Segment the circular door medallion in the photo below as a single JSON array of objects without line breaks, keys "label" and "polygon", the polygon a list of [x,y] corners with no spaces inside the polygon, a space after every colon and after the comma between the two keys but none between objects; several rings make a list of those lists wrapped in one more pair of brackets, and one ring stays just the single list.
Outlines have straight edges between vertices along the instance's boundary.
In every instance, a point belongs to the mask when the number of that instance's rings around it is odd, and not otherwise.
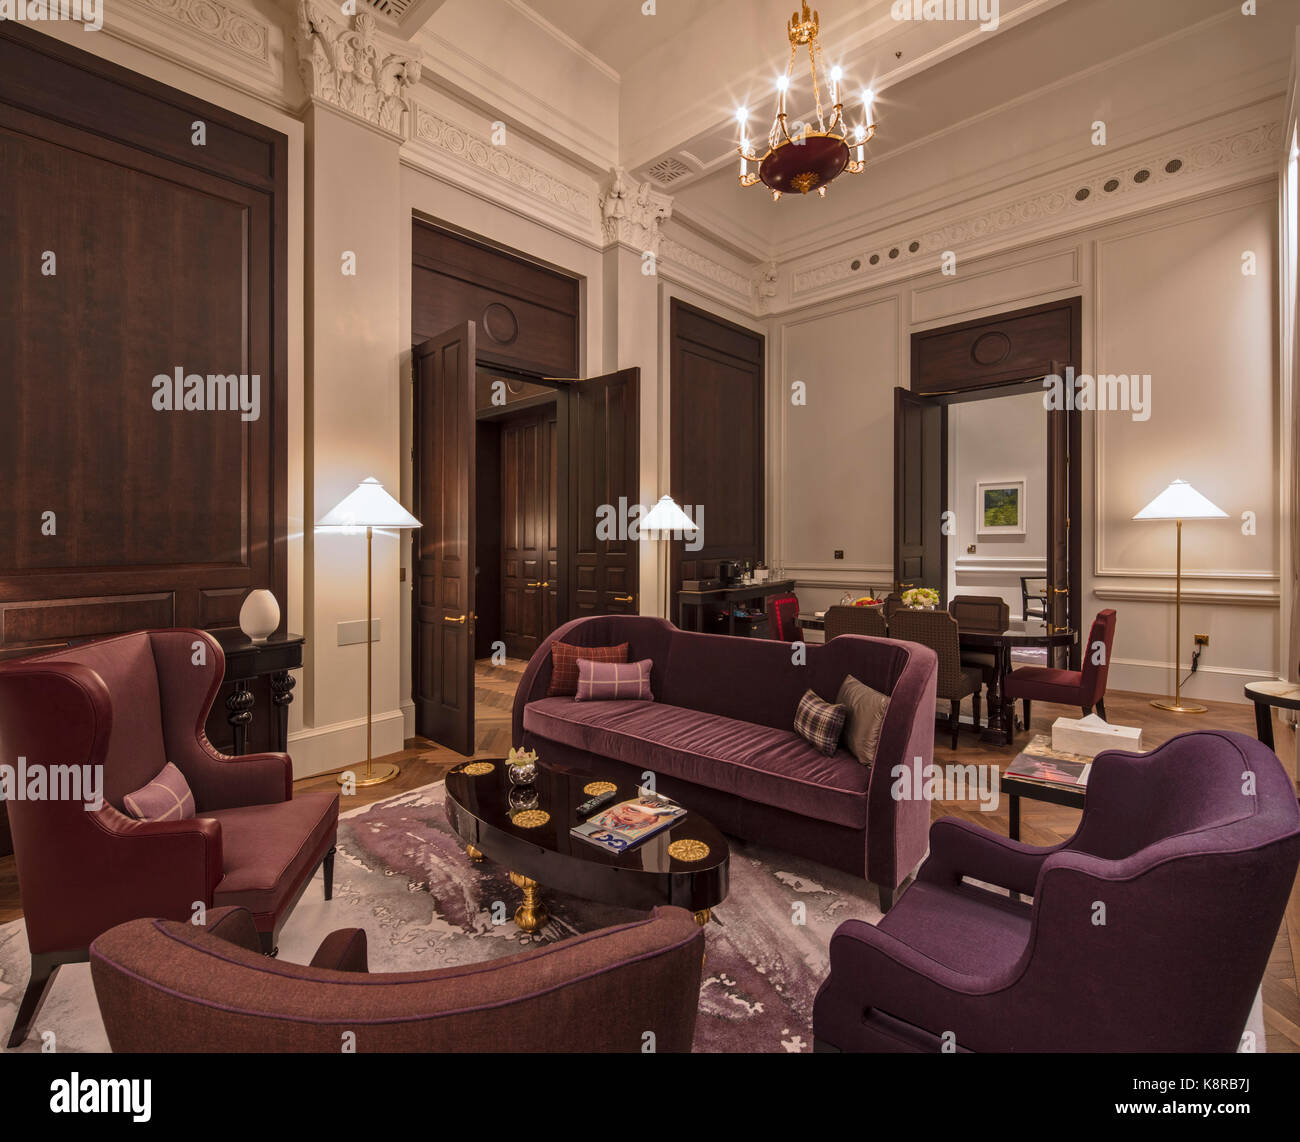
[{"label": "circular door medallion", "polygon": [[972,361],[980,366],[989,367],[999,364],[1009,356],[1012,347],[1010,339],[1003,332],[991,331],[979,337],[974,343],[971,350]]},{"label": "circular door medallion", "polygon": [[503,303],[493,302],[486,307],[482,316],[482,324],[485,331],[493,340],[500,344],[509,344],[515,341],[518,334],[518,321],[512,310]]}]

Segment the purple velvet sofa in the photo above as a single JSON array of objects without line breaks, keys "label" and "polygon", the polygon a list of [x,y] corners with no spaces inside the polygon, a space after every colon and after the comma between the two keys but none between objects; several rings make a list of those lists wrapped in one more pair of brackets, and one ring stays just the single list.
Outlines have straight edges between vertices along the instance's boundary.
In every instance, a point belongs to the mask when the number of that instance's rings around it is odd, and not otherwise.
[{"label": "purple velvet sofa", "polygon": [[[1274,754],[1259,742],[1234,732],[1198,732],[1178,736],[1147,755],[1109,751],[1095,759],[1080,827],[1066,843],[1034,848],[950,817],[933,824],[929,857],[894,909],[876,925],[849,919],[831,938],[830,972],[814,1003],[815,1048],[865,1052],[942,1050],[947,1033],[957,1051],[1236,1051],[1277,934],[1300,859],[1300,815],[1294,786]],[[963,876],[1033,897],[1025,903],[964,882]]]},{"label": "purple velvet sofa", "polygon": [[[866,878],[880,889],[882,909],[891,906],[893,892],[926,853],[929,801],[893,798],[894,766],[925,767],[932,761],[937,660],[933,651],[914,644],[849,635],[822,646],[808,645],[806,665],[793,665],[790,644],[681,631],[662,619],[637,616],[600,616],[574,620],[553,633],[535,652],[517,690],[513,716],[513,740],[538,750],[544,763],[572,764],[598,774],[625,779],[653,771],[657,789],[705,815],[726,833],[807,856]],[[891,697],[874,766],[861,765],[844,747],[827,757],[795,734],[792,727],[798,701],[809,687],[831,702],[847,674]],[[551,641],[587,646],[629,644],[629,661],[651,658],[653,702],[617,701],[576,702],[572,697],[546,697],[552,670]]]}]

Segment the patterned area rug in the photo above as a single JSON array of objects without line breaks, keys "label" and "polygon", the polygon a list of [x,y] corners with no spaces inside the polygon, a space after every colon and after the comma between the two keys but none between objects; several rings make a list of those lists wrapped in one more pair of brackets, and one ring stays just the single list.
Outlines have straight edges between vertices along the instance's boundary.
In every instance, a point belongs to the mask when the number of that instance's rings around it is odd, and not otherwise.
[{"label": "patterned area rug", "polygon": [[[511,917],[521,895],[500,865],[471,862],[444,818],[444,785],[438,783],[354,810],[340,822],[334,901],[325,902],[319,880],[307,890],[282,932],[279,957],[294,963],[308,963],[322,938],[337,927],[362,927],[367,931],[371,971],[417,970],[483,961],[639,917],[645,914],[595,903],[543,889],[551,921],[531,937],[517,930]],[[880,915],[873,891],[861,879],[765,848],[733,841],[729,896],[706,929],[707,953],[695,1043],[696,1051],[800,1052],[812,1050],[812,1004],[817,989],[827,972],[829,939],[840,922],[851,917],[875,922]],[[62,968],[35,1031],[53,1033],[59,1052],[108,1050],[86,964]],[[21,920],[0,927],[0,1033],[8,1033],[27,974],[26,937]],[[40,1050],[40,1040],[35,1033],[21,1050]]]},{"label": "patterned area rug", "polygon": [[[308,963],[323,937],[338,927],[366,929],[371,971],[417,970],[479,962],[644,915],[544,890],[551,921],[531,937],[517,930],[511,918],[520,894],[499,865],[471,862],[444,819],[442,782],[351,811],[340,821],[334,901],[324,902],[319,876],[300,901],[281,935],[280,957],[292,963]],[[709,1052],[811,1052],[814,993],[828,972],[828,945],[834,929],[847,918],[876,922],[881,917],[873,893],[861,879],[771,849],[732,841],[729,896],[706,929],[707,951],[694,1050]],[[88,964],[63,967],[31,1037],[20,1051],[39,1051],[45,1035],[58,1052],[107,1051],[108,1045],[95,1001]],[[0,925],[0,1037],[7,1037],[29,970],[23,921]],[[1261,1000],[1258,996],[1246,1029],[1254,1033],[1254,1049],[1263,1052],[1265,1039]]]}]

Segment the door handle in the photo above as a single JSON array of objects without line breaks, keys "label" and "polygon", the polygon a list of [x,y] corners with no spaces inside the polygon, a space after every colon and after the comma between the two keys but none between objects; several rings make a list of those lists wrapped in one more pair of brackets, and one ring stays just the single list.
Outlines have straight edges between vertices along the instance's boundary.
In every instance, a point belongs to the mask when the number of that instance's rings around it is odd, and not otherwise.
[{"label": "door handle", "polygon": [[537,588],[544,587],[546,584],[540,581],[535,581],[526,583],[526,587],[531,588]]},{"label": "door handle", "polygon": [[1053,588],[1053,593],[1057,595],[1068,595],[1069,593],[1068,588]]},{"label": "door handle", "polygon": [[463,614],[457,617],[443,616],[445,622],[461,624],[462,625],[466,623],[467,619],[466,615]]},{"label": "door handle", "polygon": [[635,597],[632,595],[628,595],[624,596],[614,596],[612,601],[624,603],[630,603],[634,601]]}]

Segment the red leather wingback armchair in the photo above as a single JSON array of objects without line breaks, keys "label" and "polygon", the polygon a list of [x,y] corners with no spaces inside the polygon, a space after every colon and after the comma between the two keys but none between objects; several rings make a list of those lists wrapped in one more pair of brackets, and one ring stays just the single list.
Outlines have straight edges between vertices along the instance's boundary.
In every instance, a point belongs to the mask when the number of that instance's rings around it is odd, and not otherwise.
[{"label": "red leather wingback armchair", "polygon": [[[330,899],[339,796],[333,792],[293,795],[291,761],[286,753],[222,756],[208,742],[203,728],[225,671],[220,644],[203,631],[180,629],[136,632],[0,665],[0,760],[8,765],[102,767],[100,807],[69,799],[11,800],[8,807],[32,968],[8,1046],[23,1042],[61,964],[87,961],[90,942],[113,926],[138,917],[191,918],[195,906],[243,905],[252,913],[264,952],[273,952],[278,932],[318,866],[324,866],[326,899]],[[194,794],[195,816],[187,820],[140,821],[122,812],[123,798],[151,781],[169,761],[181,771]]]}]

